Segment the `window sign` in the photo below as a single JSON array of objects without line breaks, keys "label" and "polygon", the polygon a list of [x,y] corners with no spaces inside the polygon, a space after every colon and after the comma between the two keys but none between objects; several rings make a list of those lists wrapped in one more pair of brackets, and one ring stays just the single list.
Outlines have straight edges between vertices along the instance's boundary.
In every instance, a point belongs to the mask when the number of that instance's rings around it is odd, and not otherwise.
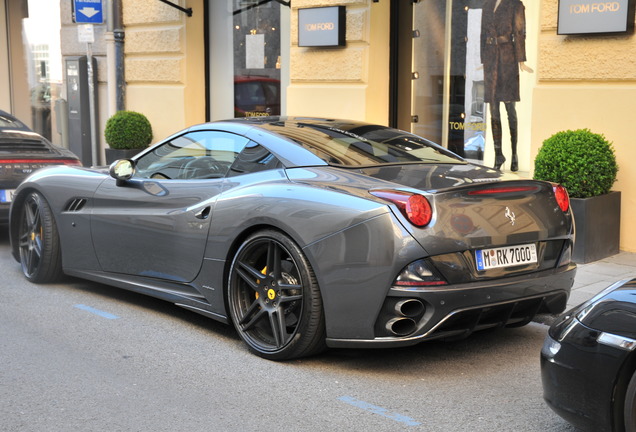
[{"label": "window sign", "polygon": [[634,10],[635,0],[559,0],[558,23],[558,28],[557,33],[562,35],[575,34],[589,34],[620,33],[633,32],[634,24]]},{"label": "window sign", "polygon": [[337,6],[333,7],[305,8],[298,10],[298,45],[302,47],[316,47],[345,46],[345,25],[346,19],[345,14],[346,10],[344,6]]},{"label": "window sign", "polygon": [[244,37],[246,37],[245,49],[246,55],[246,68],[251,69],[264,69],[265,49],[265,34],[249,34]]}]

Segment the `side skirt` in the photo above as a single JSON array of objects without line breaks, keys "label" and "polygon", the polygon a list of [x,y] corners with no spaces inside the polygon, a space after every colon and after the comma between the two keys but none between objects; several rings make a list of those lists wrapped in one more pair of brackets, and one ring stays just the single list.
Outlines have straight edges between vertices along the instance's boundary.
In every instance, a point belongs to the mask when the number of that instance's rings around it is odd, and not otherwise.
[{"label": "side skirt", "polygon": [[190,285],[184,284],[183,288],[162,281],[146,279],[147,278],[131,277],[124,278],[116,275],[99,272],[90,272],[65,269],[65,274],[79,278],[112,286],[167,301],[185,309],[192,311],[226,324],[229,324],[228,317],[212,310],[212,307],[202,294],[186,294],[182,291],[195,291]]}]

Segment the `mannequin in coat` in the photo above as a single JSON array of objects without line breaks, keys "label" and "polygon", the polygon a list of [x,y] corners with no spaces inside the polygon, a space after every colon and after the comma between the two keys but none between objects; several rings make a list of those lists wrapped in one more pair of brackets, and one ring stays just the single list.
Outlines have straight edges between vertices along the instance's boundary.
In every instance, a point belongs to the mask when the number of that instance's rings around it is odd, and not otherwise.
[{"label": "mannequin in coat", "polygon": [[492,132],[495,151],[495,161],[494,168],[500,169],[505,160],[502,149],[502,133],[500,107],[502,101],[506,109],[511,139],[512,158],[511,163],[511,171],[518,171],[517,142],[517,117],[515,103],[520,100],[519,91],[519,71],[534,72],[531,68],[525,65],[526,58],[525,47],[525,8],[521,0],[485,0],[482,12],[481,51],[481,58],[484,69],[485,102],[490,106]]}]

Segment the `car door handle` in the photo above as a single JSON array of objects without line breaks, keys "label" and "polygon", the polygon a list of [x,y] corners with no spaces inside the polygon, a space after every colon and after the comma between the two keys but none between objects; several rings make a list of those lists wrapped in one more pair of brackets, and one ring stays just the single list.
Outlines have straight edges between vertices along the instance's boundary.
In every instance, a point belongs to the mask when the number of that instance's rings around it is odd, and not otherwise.
[{"label": "car door handle", "polygon": [[209,206],[207,206],[195,214],[195,216],[196,218],[205,220],[206,219],[209,217],[211,211],[211,207]]}]

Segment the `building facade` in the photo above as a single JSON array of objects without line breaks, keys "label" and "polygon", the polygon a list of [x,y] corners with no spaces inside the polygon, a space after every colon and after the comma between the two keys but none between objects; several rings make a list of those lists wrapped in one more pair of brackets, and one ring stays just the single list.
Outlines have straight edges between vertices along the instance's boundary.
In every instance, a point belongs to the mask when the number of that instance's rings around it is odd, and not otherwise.
[{"label": "building facade", "polygon": [[[532,175],[534,157],[544,139],[561,130],[586,128],[605,135],[614,145],[620,169],[614,189],[622,192],[621,249],[636,252],[636,231],[627,220],[636,205],[636,191],[629,188],[636,176],[630,164],[634,154],[629,116],[636,103],[636,41],[633,33],[573,35],[558,35],[558,0],[298,0],[290,1],[222,0],[102,0],[105,22],[93,25],[94,43],[81,42],[72,0],[0,0],[0,23],[6,23],[4,32],[0,32],[0,109],[9,110],[58,143],[76,147],[63,134],[66,105],[73,90],[69,81],[68,60],[89,56],[95,59],[97,139],[97,162],[104,163],[103,127],[107,119],[124,104],[125,109],[142,112],[150,119],[156,141],[191,124],[238,116],[275,114],[348,118],[394,126],[423,135],[470,159],[492,166],[496,160],[493,119],[499,116],[503,170],[510,170],[515,146],[521,175]],[[330,46],[305,46],[298,40],[304,33],[333,25],[345,27],[344,43]],[[299,22],[299,12],[326,7],[344,7],[344,21],[317,26]],[[516,68],[493,73],[492,48],[500,48],[515,45],[508,55]],[[485,36],[504,20],[504,14],[512,16],[514,38],[504,41]],[[123,56],[116,58],[117,40],[123,35]],[[45,21],[57,23],[54,29],[37,22],[42,13]],[[114,14],[121,29],[108,25]],[[497,93],[505,87],[514,93]],[[57,6],[51,12],[45,4]]]}]

